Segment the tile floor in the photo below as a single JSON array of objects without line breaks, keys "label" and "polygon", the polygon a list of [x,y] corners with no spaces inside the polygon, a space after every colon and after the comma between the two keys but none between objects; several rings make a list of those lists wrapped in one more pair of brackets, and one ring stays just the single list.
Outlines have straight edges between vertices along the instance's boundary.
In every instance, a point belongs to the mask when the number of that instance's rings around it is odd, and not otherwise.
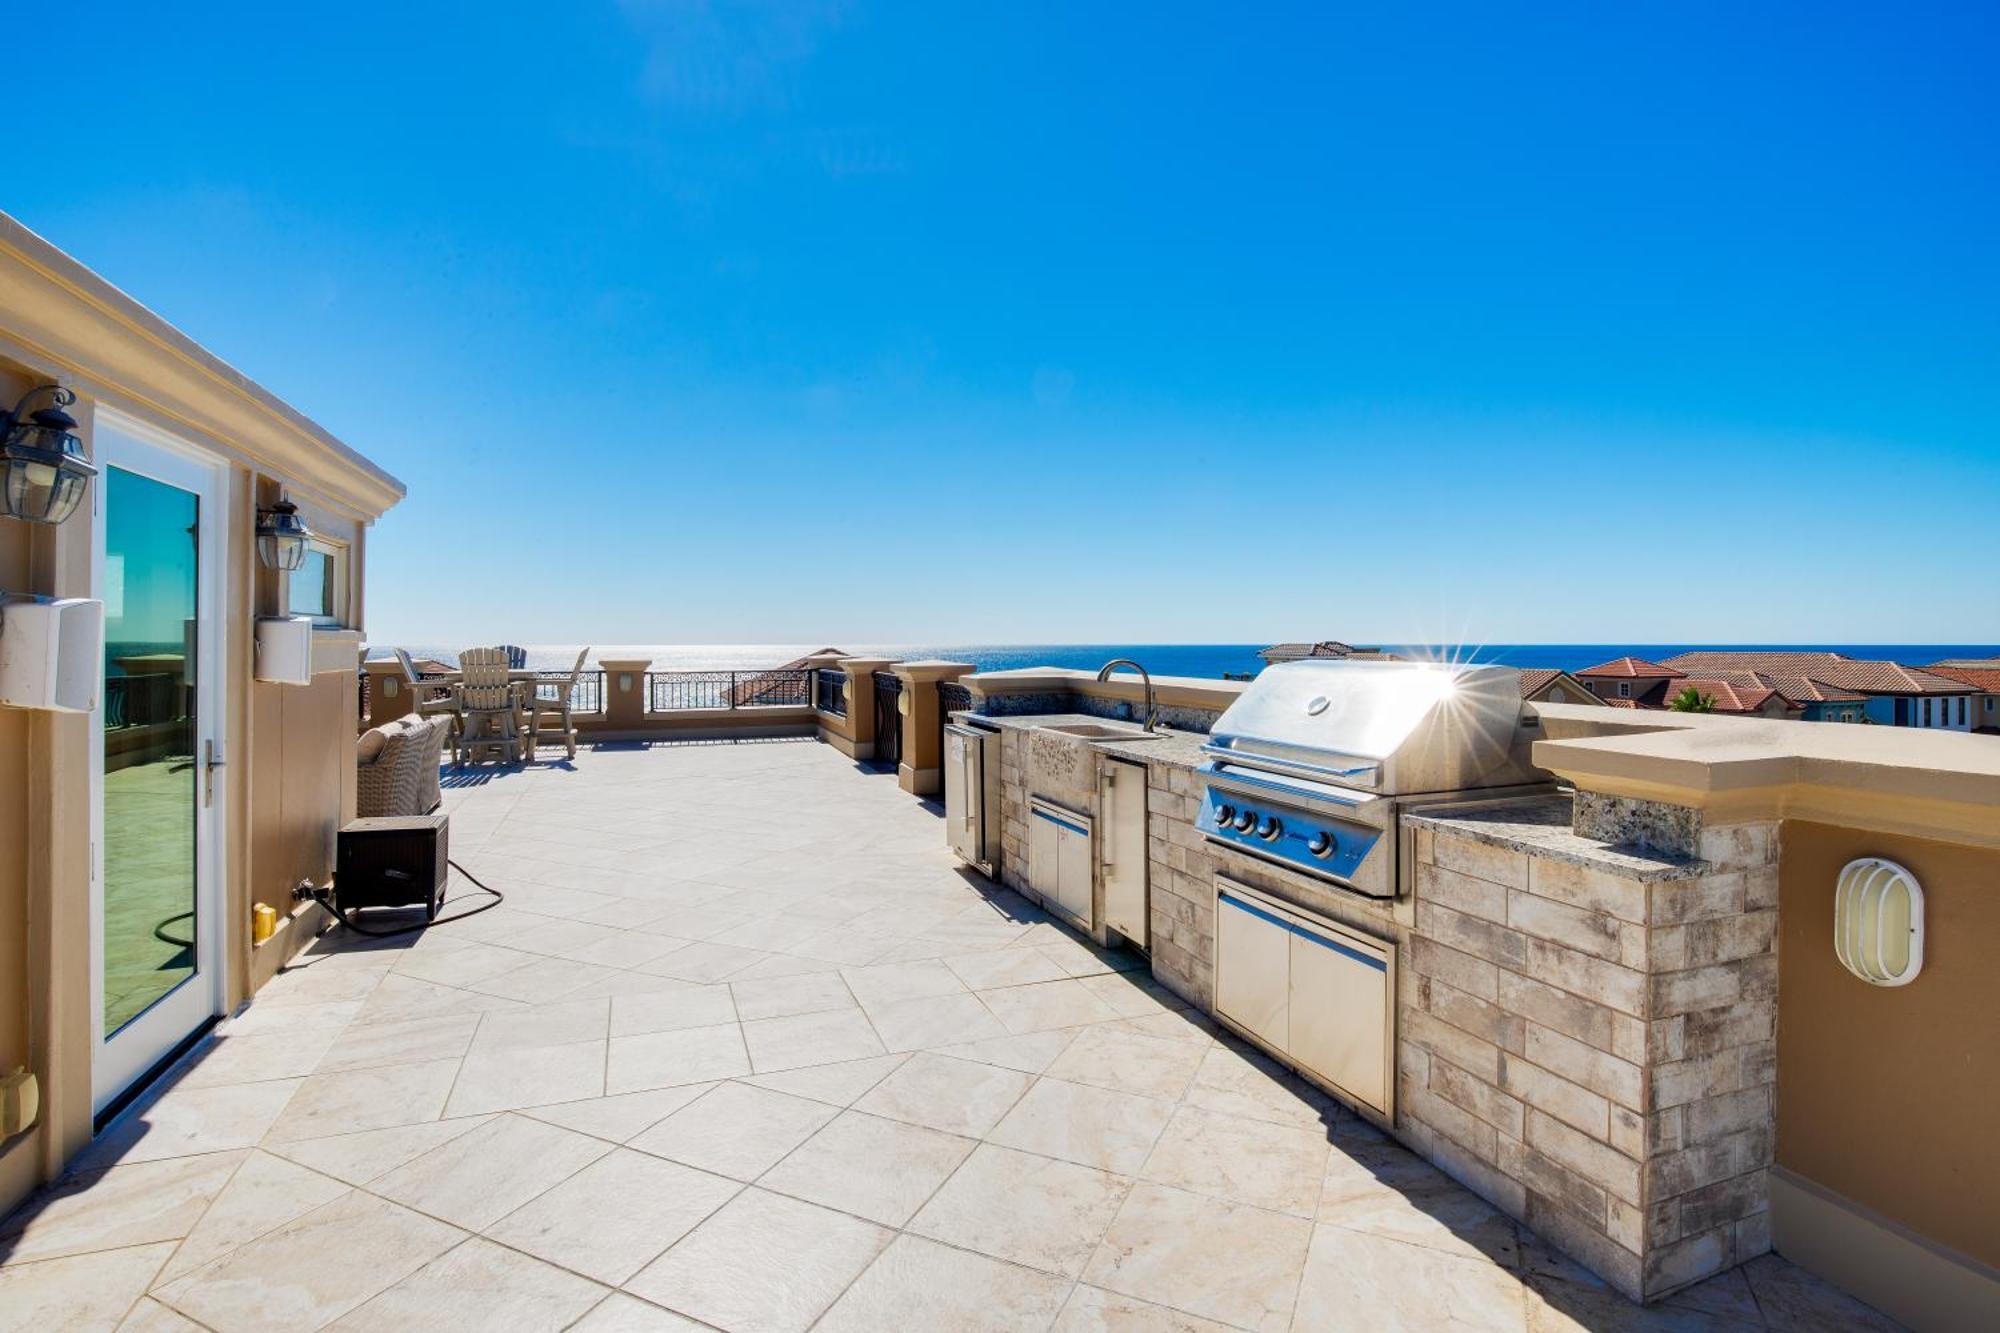
[{"label": "tile floor", "polygon": [[67,1180],[0,1226],[0,1329],[731,1330],[1253,1330],[1888,1329],[1888,1321],[1779,1259],[1766,1258],[1646,1311],[1627,1304],[1426,1164],[1190,1015],[1123,956],[1099,957],[1015,896],[959,871],[945,851],[937,813],[816,743],[590,749],[574,765],[474,776],[448,791],[455,856],[507,894],[504,906],[426,934],[378,943],[329,934],[191,1057],[168,1087],[104,1136]]}]

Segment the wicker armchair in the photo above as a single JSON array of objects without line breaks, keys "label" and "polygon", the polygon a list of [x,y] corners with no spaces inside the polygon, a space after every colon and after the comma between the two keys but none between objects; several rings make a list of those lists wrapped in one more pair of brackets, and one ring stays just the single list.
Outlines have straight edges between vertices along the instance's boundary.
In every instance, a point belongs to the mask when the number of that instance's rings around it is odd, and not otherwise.
[{"label": "wicker armchair", "polygon": [[439,768],[443,747],[451,726],[447,719],[402,717],[363,733],[357,742],[357,816],[362,818],[429,814],[441,801]]},{"label": "wicker armchair", "polygon": [[583,678],[583,662],[590,654],[590,648],[576,654],[576,665],[570,668],[568,680],[542,681],[528,701],[528,758],[533,759],[545,731],[564,742],[569,748],[569,758],[576,759],[576,718],[573,711],[577,682]]},{"label": "wicker armchair", "polygon": [[476,758],[488,752],[496,753],[503,763],[521,759],[527,725],[526,686],[511,679],[507,651],[501,648],[468,648],[460,654],[460,681],[455,692],[459,724],[453,742],[455,764],[463,764],[468,754]]}]

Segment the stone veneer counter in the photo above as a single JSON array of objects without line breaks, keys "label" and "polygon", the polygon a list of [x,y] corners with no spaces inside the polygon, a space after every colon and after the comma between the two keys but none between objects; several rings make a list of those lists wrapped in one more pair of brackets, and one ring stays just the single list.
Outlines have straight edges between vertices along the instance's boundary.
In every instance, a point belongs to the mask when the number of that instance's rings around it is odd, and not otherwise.
[{"label": "stone veneer counter", "polygon": [[[1206,734],[1169,729],[1163,726],[1155,735],[1156,739],[1127,741],[1074,739],[1094,750],[1123,759],[1141,762],[1157,762],[1169,766],[1191,770],[1204,760],[1200,748],[1209,740]],[[953,719],[1006,731],[1029,731],[1053,725],[1076,724],[1106,724],[1107,718],[1081,713],[1024,714],[998,716],[961,711],[953,714]]]},{"label": "stone veneer counter", "polygon": [[1575,805],[1571,796],[1553,793],[1545,796],[1405,811],[1404,822],[1413,827],[1441,831],[1490,845],[1521,849],[1532,854],[1599,869],[1620,878],[1645,882],[1700,876],[1711,867],[1695,858],[1656,853],[1637,846],[1611,846],[1598,839],[1579,835],[1573,829]]}]

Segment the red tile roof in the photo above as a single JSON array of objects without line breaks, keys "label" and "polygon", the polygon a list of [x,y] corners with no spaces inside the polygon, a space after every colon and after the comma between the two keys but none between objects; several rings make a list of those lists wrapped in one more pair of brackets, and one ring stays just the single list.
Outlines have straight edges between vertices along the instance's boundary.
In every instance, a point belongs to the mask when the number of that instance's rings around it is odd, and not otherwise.
[{"label": "red tile roof", "polygon": [[1715,713],[1752,713],[1760,711],[1773,696],[1784,702],[1788,711],[1797,706],[1775,689],[1758,682],[1754,673],[1739,673],[1731,676],[1688,677],[1675,681],[1668,691],[1668,700],[1691,687],[1711,699]]},{"label": "red tile roof", "polygon": [[1529,698],[1564,674],[1561,670],[1545,668],[1522,668],[1519,672],[1521,694],[1523,698]]},{"label": "red tile roof", "polygon": [[1626,656],[1574,673],[1581,678],[1670,678],[1685,675],[1683,671],[1630,656]]},{"label": "red tile roof", "polygon": [[1928,673],[1944,677],[1987,692],[2000,692],[2000,664],[1990,668],[1984,667],[1933,666],[1926,669]]},{"label": "red tile roof", "polygon": [[1851,658],[1838,653],[1810,651],[1708,650],[1680,654],[1670,659],[1670,665],[1690,673],[1745,671],[1790,677],[1807,677],[1821,685],[1842,691],[1869,694],[1964,694],[1966,686],[1943,676],[1892,662]]}]

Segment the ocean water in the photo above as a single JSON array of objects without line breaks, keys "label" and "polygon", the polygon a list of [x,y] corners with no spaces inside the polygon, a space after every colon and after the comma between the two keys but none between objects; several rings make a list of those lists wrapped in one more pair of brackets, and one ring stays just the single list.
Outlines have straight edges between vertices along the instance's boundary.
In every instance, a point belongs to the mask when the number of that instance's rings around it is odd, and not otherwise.
[{"label": "ocean water", "polygon": [[[654,670],[744,670],[773,667],[830,646],[854,654],[905,660],[932,658],[970,662],[987,671],[1042,666],[1094,670],[1116,656],[1135,659],[1156,676],[1219,678],[1230,673],[1254,673],[1263,665],[1257,655],[1267,644],[1079,644],[893,645],[848,643],[844,644],[592,645],[590,661],[623,657],[651,657]],[[1947,658],[2000,657],[2000,645],[1790,644],[1500,644],[1452,647],[1378,644],[1374,646],[1415,658],[1478,662],[1577,671],[1627,654],[1653,660],[1700,649],[1757,649],[1779,651],[1828,651],[1919,666]],[[581,645],[526,645],[529,665],[542,670],[568,669]],[[413,656],[455,663],[458,649],[406,644]],[[377,647],[370,656],[387,656],[387,647]]]}]

